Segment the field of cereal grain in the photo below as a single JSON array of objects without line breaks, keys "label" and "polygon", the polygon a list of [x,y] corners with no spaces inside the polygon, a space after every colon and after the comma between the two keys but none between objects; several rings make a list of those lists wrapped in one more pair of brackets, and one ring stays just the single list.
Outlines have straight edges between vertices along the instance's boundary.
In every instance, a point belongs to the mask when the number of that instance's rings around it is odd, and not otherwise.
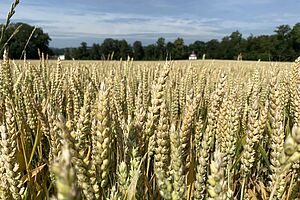
[{"label": "field of cereal grain", "polygon": [[190,62],[186,61],[147,62],[131,61],[48,61],[42,57],[40,61],[13,61],[5,53],[0,68],[0,118],[1,122],[0,161],[0,189],[1,199],[179,199],[298,199],[300,186],[299,153],[300,142],[299,77],[300,62],[284,63],[203,60]]}]

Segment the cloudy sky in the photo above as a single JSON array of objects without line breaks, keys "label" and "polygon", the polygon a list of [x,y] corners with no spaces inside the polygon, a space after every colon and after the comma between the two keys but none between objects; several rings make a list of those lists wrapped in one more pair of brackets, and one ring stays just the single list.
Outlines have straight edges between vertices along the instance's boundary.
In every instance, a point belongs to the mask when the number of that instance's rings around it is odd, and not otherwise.
[{"label": "cloudy sky", "polygon": [[[178,37],[183,37],[187,43],[197,40],[219,39],[233,31],[238,30],[247,36],[251,33],[255,35],[260,34],[271,34],[277,25],[286,24],[292,25],[300,21],[300,16],[299,12],[300,4],[300,0],[190,0],[183,1],[179,0],[46,0],[22,0],[13,19],[14,22],[25,22],[40,27],[49,34],[52,39],[50,47],[65,47],[78,46],[83,41],[87,41],[89,44],[102,42],[104,38],[110,37],[120,39],[125,39],[131,42],[136,40],[140,40],[145,44],[154,43],[158,37],[165,37],[167,41],[171,41]],[[4,21],[12,0],[0,0],[0,18],[2,24]]]}]

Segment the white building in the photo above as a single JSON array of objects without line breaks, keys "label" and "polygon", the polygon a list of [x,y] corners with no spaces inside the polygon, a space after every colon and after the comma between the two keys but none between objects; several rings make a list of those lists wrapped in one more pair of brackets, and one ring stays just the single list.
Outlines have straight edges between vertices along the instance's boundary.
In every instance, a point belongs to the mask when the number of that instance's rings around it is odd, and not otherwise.
[{"label": "white building", "polygon": [[189,60],[197,60],[197,57],[195,53],[193,52],[191,55],[190,53]]},{"label": "white building", "polygon": [[65,60],[65,55],[60,55],[57,57],[61,60]]}]

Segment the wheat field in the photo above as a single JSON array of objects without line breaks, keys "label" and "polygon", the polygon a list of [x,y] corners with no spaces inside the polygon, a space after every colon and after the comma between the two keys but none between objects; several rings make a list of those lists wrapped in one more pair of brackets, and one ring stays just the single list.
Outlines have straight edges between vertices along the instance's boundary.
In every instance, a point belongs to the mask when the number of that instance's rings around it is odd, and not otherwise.
[{"label": "wheat field", "polygon": [[49,61],[42,55],[40,61],[12,61],[5,52],[0,68],[0,131],[1,135],[0,148],[0,191],[1,199],[57,199],[62,200],[85,199],[109,199],[114,200],[131,199],[170,199],[174,200],[203,199],[300,199],[300,112],[299,108],[300,92],[300,62],[286,63],[253,62],[239,61],[195,61],[137,62],[132,60],[91,62],[81,61]]}]

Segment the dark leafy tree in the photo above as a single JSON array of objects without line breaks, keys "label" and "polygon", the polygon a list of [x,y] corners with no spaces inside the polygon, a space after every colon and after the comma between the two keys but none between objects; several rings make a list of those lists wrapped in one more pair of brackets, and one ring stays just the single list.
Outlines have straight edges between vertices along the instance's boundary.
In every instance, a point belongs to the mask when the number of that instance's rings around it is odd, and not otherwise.
[{"label": "dark leafy tree", "polygon": [[201,41],[197,41],[199,40],[195,41],[194,43],[190,44],[188,48],[189,48],[189,52],[191,53],[194,52],[197,56],[199,58],[203,56],[204,53],[205,55],[206,47],[205,42]]},{"label": "dark leafy tree", "polygon": [[133,56],[134,60],[140,60],[144,59],[144,49],[142,45],[142,42],[140,41],[135,41],[133,44]]},{"label": "dark leafy tree", "polygon": [[234,31],[236,32],[232,32],[230,36],[227,36],[223,38],[220,44],[220,52],[219,57],[220,55],[222,59],[235,59],[238,55],[243,53],[246,47],[246,40],[242,38],[242,34],[238,31]]},{"label": "dark leafy tree", "polygon": [[166,51],[165,42],[165,38],[160,37],[160,39],[159,37],[156,43],[156,55],[157,53],[156,57],[160,60],[162,60],[166,59]]},{"label": "dark leafy tree", "polygon": [[276,48],[276,52],[274,52],[274,59],[280,61],[286,61],[291,59],[294,55],[295,54],[293,48],[292,49],[291,34],[291,30],[292,30],[289,25],[279,25],[275,31],[273,31],[277,34],[275,35],[276,40],[274,44]]},{"label": "dark leafy tree", "polygon": [[218,40],[214,39],[209,41],[206,43],[206,58],[214,59],[219,58],[220,52],[220,47],[219,49],[220,42]]},{"label": "dark leafy tree", "polygon": [[91,48],[90,51],[90,55],[89,57],[94,60],[100,60],[101,58],[101,48],[99,44],[94,43]]},{"label": "dark leafy tree", "polygon": [[106,38],[108,39],[105,39],[101,45],[102,58],[103,56],[106,60],[107,59],[113,54],[113,55],[118,57],[119,55],[120,49],[119,51],[117,40],[115,40],[111,38]]},{"label": "dark leafy tree", "polygon": [[74,53],[74,58],[77,59],[86,60],[90,59],[90,54],[88,50],[87,44],[86,42],[82,42],[80,47],[75,50]]},{"label": "dark leafy tree", "polygon": [[63,55],[65,53],[65,49],[55,48],[50,48],[54,56],[55,55]]},{"label": "dark leafy tree", "polygon": [[70,60],[74,58],[72,54],[72,49],[68,48],[67,47],[64,51],[65,59]]},{"label": "dark leafy tree", "polygon": [[145,50],[145,59],[148,60],[157,60],[156,53],[156,46],[153,44],[146,46],[144,52]]},{"label": "dark leafy tree", "polygon": [[188,55],[187,49],[189,49],[185,46],[184,41],[184,39],[182,38],[177,38],[174,42],[174,46],[175,50],[174,53],[174,57],[172,58],[177,59],[187,59]]},{"label": "dark leafy tree", "polygon": [[291,41],[295,55],[294,57],[296,57],[300,55],[300,23],[296,23],[293,27],[290,33],[291,35]]},{"label": "dark leafy tree", "polygon": [[[9,54],[10,58],[19,59],[21,56],[24,49],[24,54],[26,51],[26,57],[29,59],[35,59],[39,58],[38,49],[41,52],[52,55],[52,51],[49,47],[49,41],[51,41],[51,39],[48,34],[43,32],[42,28],[36,28],[31,38],[30,39],[31,34],[34,29],[34,27],[24,23],[16,23],[14,24],[10,24],[8,27],[3,39],[3,43],[6,43],[8,41],[7,45],[7,46],[9,50]],[[10,36],[15,32],[15,30],[20,26],[19,32],[12,37],[10,41],[7,40],[11,37]],[[3,49],[1,53],[2,55],[3,51]]]},{"label": "dark leafy tree", "polygon": [[243,55],[244,59],[253,60],[257,60],[259,59],[267,61],[272,60],[273,60],[273,58],[272,53],[273,55],[275,50],[274,43],[274,39],[276,38],[266,35],[256,36],[250,35],[247,39],[246,45],[246,49]]},{"label": "dark leafy tree", "polygon": [[130,45],[128,44],[126,40],[119,40],[121,41],[117,41],[119,50],[119,55],[117,55],[115,56],[119,59],[123,58],[121,59],[126,60],[128,56],[131,57],[132,55],[132,49]]},{"label": "dark leafy tree", "polygon": [[175,52],[175,48],[174,43],[170,42],[169,41],[166,45],[167,60],[168,59],[174,59]]}]

